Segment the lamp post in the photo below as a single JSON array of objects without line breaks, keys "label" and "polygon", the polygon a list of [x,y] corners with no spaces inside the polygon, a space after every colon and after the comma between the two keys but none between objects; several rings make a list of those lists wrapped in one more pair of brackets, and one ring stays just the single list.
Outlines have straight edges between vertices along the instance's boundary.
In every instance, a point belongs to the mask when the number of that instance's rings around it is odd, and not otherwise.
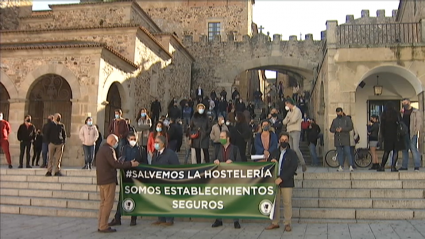
[{"label": "lamp post", "polygon": [[374,91],[374,95],[378,96],[382,95],[383,90],[383,86],[381,85],[379,85],[378,78],[379,80],[379,75],[377,75],[377,84],[373,86]]}]

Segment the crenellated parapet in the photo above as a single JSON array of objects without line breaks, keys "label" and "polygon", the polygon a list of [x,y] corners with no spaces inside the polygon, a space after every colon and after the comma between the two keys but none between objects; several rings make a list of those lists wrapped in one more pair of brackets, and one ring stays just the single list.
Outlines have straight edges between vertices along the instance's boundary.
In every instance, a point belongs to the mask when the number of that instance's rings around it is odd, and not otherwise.
[{"label": "crenellated parapet", "polygon": [[[391,16],[386,16],[385,10],[377,10],[376,15],[376,17],[371,17],[370,15],[370,11],[368,10],[362,10],[361,13],[361,18],[354,19],[354,15],[346,15],[345,25],[346,24],[370,24],[387,23],[391,23],[395,22],[397,14],[397,10],[393,10]],[[345,24],[340,24],[343,25]]]}]

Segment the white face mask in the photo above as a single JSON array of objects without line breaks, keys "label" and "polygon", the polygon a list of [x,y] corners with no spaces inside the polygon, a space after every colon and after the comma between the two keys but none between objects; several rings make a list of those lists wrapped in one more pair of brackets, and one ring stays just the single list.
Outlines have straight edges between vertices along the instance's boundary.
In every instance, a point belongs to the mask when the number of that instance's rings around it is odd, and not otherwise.
[{"label": "white face mask", "polygon": [[227,120],[226,125],[229,126],[230,124],[229,120],[228,122]]},{"label": "white face mask", "polygon": [[289,106],[285,106],[285,110],[288,111],[290,110]]},{"label": "white face mask", "polygon": [[129,141],[129,143],[133,148],[136,144],[136,141]]}]

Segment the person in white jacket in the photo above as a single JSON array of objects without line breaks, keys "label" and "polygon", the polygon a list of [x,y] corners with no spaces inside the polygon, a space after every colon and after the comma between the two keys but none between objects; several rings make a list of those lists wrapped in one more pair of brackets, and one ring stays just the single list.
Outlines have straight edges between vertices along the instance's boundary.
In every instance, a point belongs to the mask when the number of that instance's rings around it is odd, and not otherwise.
[{"label": "person in white jacket", "polygon": [[99,136],[99,133],[97,129],[93,124],[93,120],[91,117],[87,117],[85,121],[85,125],[81,127],[79,134],[79,137],[82,143],[85,159],[85,166],[81,169],[87,169],[91,170],[92,168],[92,163],[94,158],[95,148],[96,142]]},{"label": "person in white jacket", "polygon": [[290,148],[295,151],[301,163],[302,167],[302,171],[305,172],[307,169],[304,158],[299,148],[300,137],[301,135],[301,130],[302,114],[300,109],[296,106],[294,101],[292,98],[288,98],[285,103],[285,108],[288,112],[284,120],[283,119],[283,124],[287,126],[287,131],[290,135],[289,140]]}]

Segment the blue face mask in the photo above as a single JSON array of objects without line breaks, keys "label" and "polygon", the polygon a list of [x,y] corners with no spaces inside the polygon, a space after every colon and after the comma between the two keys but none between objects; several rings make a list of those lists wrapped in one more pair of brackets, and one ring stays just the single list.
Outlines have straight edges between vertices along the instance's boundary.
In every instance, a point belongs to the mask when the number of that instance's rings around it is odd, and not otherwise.
[{"label": "blue face mask", "polygon": [[115,119],[118,119],[119,117],[119,115],[117,114],[115,114]]},{"label": "blue face mask", "polygon": [[155,143],[154,146],[154,147],[158,152],[160,150],[160,146],[159,143]]},{"label": "blue face mask", "polygon": [[93,122],[92,121],[88,121],[87,124],[87,125],[92,126],[93,124]]},{"label": "blue face mask", "polygon": [[141,113],[141,117],[145,117],[146,115],[146,113]]},{"label": "blue face mask", "polygon": [[159,132],[163,131],[162,130],[162,128],[156,127],[156,131]]},{"label": "blue face mask", "polygon": [[203,114],[204,113],[204,109],[200,109],[198,110],[199,114]]},{"label": "blue face mask", "polygon": [[117,142],[112,146],[115,150],[118,146],[118,142]]}]

